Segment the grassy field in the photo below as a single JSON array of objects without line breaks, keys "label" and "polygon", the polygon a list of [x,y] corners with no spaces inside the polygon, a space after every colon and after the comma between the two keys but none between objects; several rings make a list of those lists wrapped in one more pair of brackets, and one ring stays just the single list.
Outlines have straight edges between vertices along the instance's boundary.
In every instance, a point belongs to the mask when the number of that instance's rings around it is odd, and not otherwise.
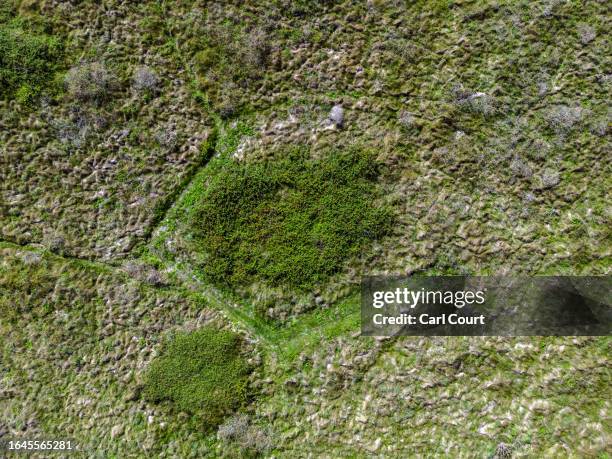
[{"label": "grassy field", "polygon": [[53,0],[13,0],[0,7],[0,437],[71,439],[81,448],[76,457],[606,457],[610,447],[610,338],[360,338],[359,281],[363,275],[410,274],[610,274],[610,106],[609,9],[605,3],[572,0],[510,1],[242,1],[60,2]]}]

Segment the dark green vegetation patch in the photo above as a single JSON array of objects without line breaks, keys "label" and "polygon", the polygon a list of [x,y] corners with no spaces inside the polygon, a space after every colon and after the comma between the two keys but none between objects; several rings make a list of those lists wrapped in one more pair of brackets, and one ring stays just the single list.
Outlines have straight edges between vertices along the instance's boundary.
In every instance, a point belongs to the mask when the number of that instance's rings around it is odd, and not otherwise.
[{"label": "dark green vegetation patch", "polygon": [[357,254],[366,244],[387,234],[391,227],[392,212],[387,207],[374,205],[377,194],[375,181],[379,173],[379,166],[371,153],[357,150],[332,154],[324,159],[310,160],[304,150],[296,149],[278,161],[257,163],[248,165],[230,161],[222,172],[211,179],[207,189],[195,207],[191,222],[197,240],[206,257],[202,268],[206,276],[215,283],[239,285],[260,280],[276,285],[286,285],[306,289],[322,281],[340,269],[344,261]]},{"label": "dark green vegetation patch", "polygon": [[204,426],[209,427],[218,425],[224,417],[234,411],[247,401],[248,376],[250,369],[241,354],[241,341],[239,336],[232,332],[208,327],[204,327],[194,332],[178,334],[167,344],[160,357],[153,361],[146,378],[144,395],[149,400],[155,402],[170,401],[177,410],[201,416]]},{"label": "dark green vegetation patch", "polygon": [[58,38],[47,34],[42,26],[33,21],[20,18],[8,20],[8,13],[4,10],[0,15],[0,97],[15,97],[22,102],[28,102],[44,88],[48,87],[53,83],[63,55],[63,42]]}]

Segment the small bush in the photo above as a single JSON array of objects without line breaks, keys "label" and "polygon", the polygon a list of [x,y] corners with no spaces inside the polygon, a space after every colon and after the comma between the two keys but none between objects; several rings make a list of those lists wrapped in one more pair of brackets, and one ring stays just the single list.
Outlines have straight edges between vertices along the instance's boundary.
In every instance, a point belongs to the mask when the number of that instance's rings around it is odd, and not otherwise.
[{"label": "small bush", "polygon": [[65,82],[68,93],[73,97],[81,101],[92,101],[96,103],[100,103],[108,97],[113,85],[113,77],[104,65],[100,63],[94,62],[77,66],[70,69],[66,75]]},{"label": "small bush", "polygon": [[269,451],[272,445],[270,433],[250,423],[249,419],[246,415],[240,414],[227,419],[219,428],[217,434],[218,439],[228,445],[234,445],[238,447],[238,451],[242,457],[255,457]]},{"label": "small bush", "polygon": [[213,178],[199,201],[195,205],[190,220],[197,243],[206,256],[201,270],[214,283],[240,285],[262,280],[274,286],[284,285],[304,289],[308,289],[321,282],[341,268],[345,260],[359,253],[368,243],[385,235],[390,231],[392,213],[387,207],[374,207],[374,201],[377,196],[375,181],[379,173],[379,167],[370,152],[358,151],[335,153],[322,160],[311,160],[304,150],[296,149],[280,160],[248,165],[230,161],[222,172]]},{"label": "small bush", "polygon": [[15,0],[3,0],[3,2],[0,2],[0,24],[6,23],[10,21],[14,18],[17,13],[17,6]]},{"label": "small bush", "polygon": [[586,45],[591,42],[595,39],[597,35],[595,29],[591,26],[587,24],[580,24],[578,27],[578,33],[582,44]]},{"label": "small bush", "polygon": [[146,66],[140,66],[135,69],[132,79],[132,85],[135,90],[139,92],[148,92],[153,93],[157,92],[159,83],[159,77],[153,70]]},{"label": "small bush", "polygon": [[219,61],[219,53],[213,48],[207,48],[195,54],[194,61],[199,71],[204,72],[216,65]]},{"label": "small bush", "polygon": [[529,178],[534,174],[532,170],[527,163],[518,158],[514,158],[510,164],[510,169],[514,175],[518,177]]},{"label": "small bush", "polygon": [[546,115],[549,126],[559,134],[567,133],[576,127],[583,119],[585,111],[582,107],[578,106],[569,107],[571,106],[559,105],[561,106],[556,106],[550,109]]},{"label": "small bush", "polygon": [[403,110],[399,113],[398,120],[399,122],[401,126],[402,126],[406,129],[410,129],[416,125],[416,121],[415,116],[411,113],[405,110]]},{"label": "small bush", "polygon": [[31,104],[34,100],[37,94],[37,90],[28,84],[21,85],[15,94],[15,99],[20,103],[24,105]]},{"label": "small bush", "polygon": [[178,144],[178,134],[175,126],[168,124],[167,126],[159,128],[155,135],[155,139],[160,146],[170,151],[174,150]]},{"label": "small bush", "polygon": [[255,69],[255,68],[265,66],[267,63],[271,49],[270,42],[270,38],[264,30],[260,29],[253,29],[247,36],[244,41],[248,46],[244,51],[243,62]]},{"label": "small bush", "polygon": [[239,336],[232,332],[208,327],[204,327],[194,332],[178,334],[165,345],[160,356],[152,362],[145,379],[144,397],[150,401],[157,402],[169,401],[176,410],[200,416],[206,428],[219,425],[227,415],[233,412],[247,401],[248,374],[250,370],[241,353],[241,341]]},{"label": "small bush", "polygon": [[452,94],[457,105],[472,113],[478,113],[487,116],[493,115],[496,111],[495,100],[492,96],[482,92],[473,92],[465,90],[461,85],[456,85],[452,90]]}]

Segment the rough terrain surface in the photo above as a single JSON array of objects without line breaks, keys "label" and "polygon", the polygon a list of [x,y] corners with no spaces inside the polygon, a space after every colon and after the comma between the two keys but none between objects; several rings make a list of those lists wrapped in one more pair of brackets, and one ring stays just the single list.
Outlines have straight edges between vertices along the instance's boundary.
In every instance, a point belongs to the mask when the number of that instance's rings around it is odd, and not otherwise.
[{"label": "rough terrain surface", "polygon": [[[547,0],[535,1],[442,0],[403,2],[393,0],[231,1],[11,0],[0,11],[0,185],[0,438],[69,439],[80,447],[75,457],[606,457],[612,448],[610,338],[368,338],[359,336],[359,279],[365,275],[394,274],[611,274],[610,173],[610,6],[604,1]],[[167,401],[157,403],[145,397],[148,369],[174,336],[208,326],[229,330],[239,335],[250,372],[248,400],[212,428]],[[367,151],[376,173],[367,172],[331,191],[317,183],[338,156]],[[390,213],[390,227],[346,217],[361,206]],[[303,164],[323,170],[320,176],[283,166],[296,148],[307,154]],[[27,59],[43,51],[55,57],[45,65]],[[308,260],[285,247],[299,239]],[[231,273],[238,282],[222,282],[218,273]],[[330,269],[316,268],[318,252]],[[307,191],[310,175],[318,189]],[[243,187],[227,185],[246,177]],[[345,237],[349,226],[358,237]]]}]

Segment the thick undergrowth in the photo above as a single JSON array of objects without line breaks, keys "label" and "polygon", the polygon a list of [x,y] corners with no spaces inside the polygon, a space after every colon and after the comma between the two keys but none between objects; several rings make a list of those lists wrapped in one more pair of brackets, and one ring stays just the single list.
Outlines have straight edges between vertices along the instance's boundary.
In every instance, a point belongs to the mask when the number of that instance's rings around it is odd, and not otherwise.
[{"label": "thick undergrowth", "polygon": [[147,375],[144,394],[147,399],[154,402],[169,402],[173,408],[199,416],[206,428],[218,425],[225,417],[246,402],[248,381],[249,367],[241,354],[240,337],[233,332],[216,329],[212,327],[205,327],[194,332],[179,334],[166,344],[161,356],[152,363]]},{"label": "thick undergrowth", "polygon": [[391,227],[392,213],[388,207],[375,205],[378,194],[375,182],[380,168],[371,152],[356,150],[333,153],[323,159],[309,159],[305,150],[295,149],[280,160],[250,164],[229,161],[221,173],[212,178],[206,190],[192,210],[191,223],[199,248],[206,254],[202,269],[206,277],[218,284],[241,285],[263,280],[273,286],[282,285],[305,289],[311,288],[339,270],[347,259],[358,254],[365,245],[388,234]]},{"label": "thick undergrowth", "polygon": [[4,6],[0,11],[0,97],[14,97],[23,103],[28,103],[44,89],[57,84],[56,75],[61,66],[64,50],[61,38],[46,33],[44,25],[39,21],[11,16],[15,12]]}]

